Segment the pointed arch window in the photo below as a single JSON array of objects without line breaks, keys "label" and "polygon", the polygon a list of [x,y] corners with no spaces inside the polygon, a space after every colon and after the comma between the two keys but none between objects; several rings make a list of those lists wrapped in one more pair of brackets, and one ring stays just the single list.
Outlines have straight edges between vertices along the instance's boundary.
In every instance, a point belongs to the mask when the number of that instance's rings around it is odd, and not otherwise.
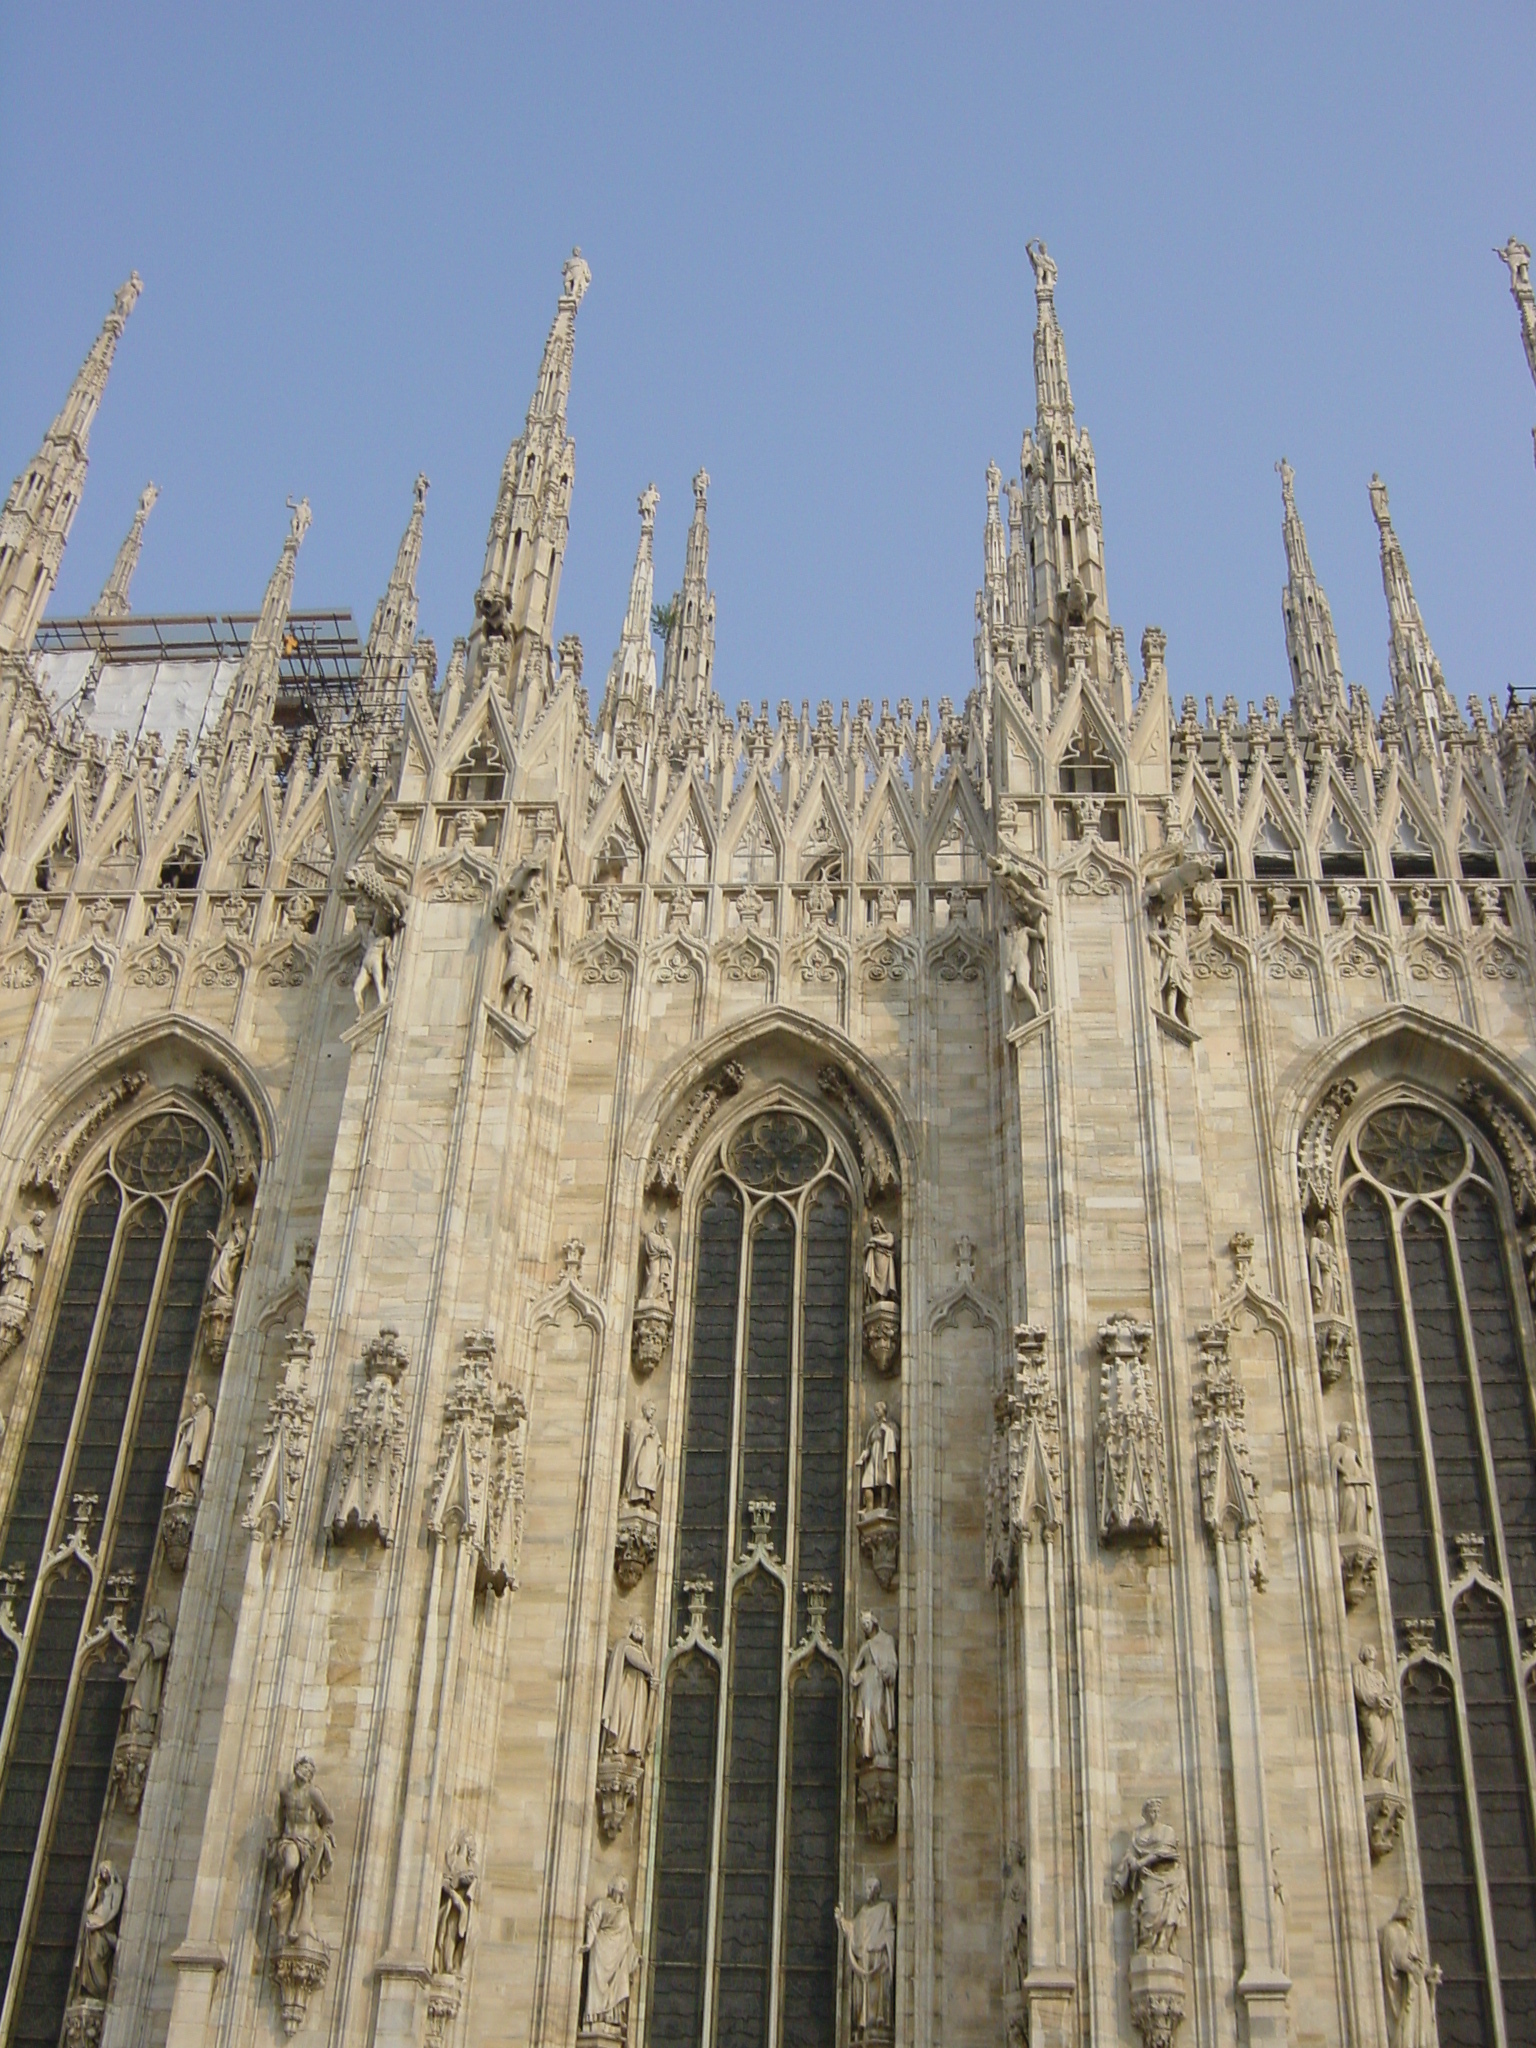
[{"label": "pointed arch window", "polygon": [[17,1626],[0,1644],[0,1981],[4,1988],[3,2034],[8,2043],[57,2043],[76,1976],[77,1941],[97,1856],[125,1699],[122,1674],[126,1651],[144,1620],[170,1460],[190,1371],[213,1248],[226,1206],[227,1176],[217,1142],[201,1114],[175,1100],[134,1121],[113,1140],[60,1225],[66,1263],[28,1416],[12,1416],[26,1437],[5,1510],[0,1566]]},{"label": "pointed arch window", "polygon": [[660,1752],[645,2039],[648,2048],[833,2048],[837,2013],[836,1905],[845,1814],[845,1621],[850,1560],[850,1366],[854,1312],[855,1183],[822,1125],[783,1106],[751,1115],[717,1149],[697,1210],[672,1610]]},{"label": "pointed arch window", "polygon": [[1473,1129],[1443,1105],[1406,1097],[1371,1109],[1345,1151],[1341,1204],[1391,1615],[1395,1631],[1413,1821],[1431,1959],[1445,1974],[1437,1999],[1441,2042],[1536,2042],[1536,1763],[1527,1708],[1520,1619],[1536,1610],[1536,1417],[1530,1320],[1508,1191]]}]

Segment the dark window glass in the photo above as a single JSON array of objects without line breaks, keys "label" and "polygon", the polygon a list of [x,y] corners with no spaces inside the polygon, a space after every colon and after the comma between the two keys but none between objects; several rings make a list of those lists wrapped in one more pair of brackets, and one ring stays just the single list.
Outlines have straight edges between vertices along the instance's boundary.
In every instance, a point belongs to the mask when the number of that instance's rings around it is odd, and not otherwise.
[{"label": "dark window glass", "polygon": [[[800,1454],[800,1514],[799,1582],[819,1577],[832,1585],[826,1625],[831,1642],[842,1643],[843,1545],[846,1514],[846,1433],[851,1215],[847,1198],[834,1183],[825,1183],[813,1196],[807,1219],[804,1297],[802,1419]],[[807,1618],[802,1591],[797,1614],[798,1633],[804,1634]]]},{"label": "dark window glass", "polygon": [[776,1553],[786,1554],[782,1536],[788,1504],[792,1287],[795,1240],[793,1219],[775,1203],[760,1215],[752,1238],[740,1514],[743,1548],[750,1539],[749,1503],[755,1499],[775,1504],[771,1525]]},{"label": "dark window glass", "polygon": [[711,1193],[700,1219],[682,1478],[682,1510],[674,1612],[687,1612],[683,1586],[691,1578],[708,1578],[715,1588],[707,1607],[712,1631],[719,1635],[726,1571],[726,1526],[731,1447],[742,1214],[739,1196],[723,1181]]},{"label": "dark window glass", "polygon": [[1484,1967],[1479,1935],[1474,1860],[1458,1751],[1454,1702],[1449,1679],[1438,1667],[1419,1663],[1405,1673],[1402,1690],[1425,1911],[1431,1959],[1445,1974],[1437,1998],[1442,2048],[1478,2048],[1492,2038]]},{"label": "dark window glass", "polygon": [[1536,1433],[1532,1421],[1531,1392],[1516,1335],[1509,1278],[1501,1246],[1501,1235],[1492,1197],[1476,1182],[1467,1184],[1455,1198],[1454,1215],[1509,1564],[1518,1613],[1536,1609]]},{"label": "dark window glass", "polygon": [[782,1597],[777,1583],[761,1571],[746,1581],[737,1599],[721,1870],[716,2048],[764,2048],[767,2036],[772,1935],[782,1648]]},{"label": "dark window glass", "polygon": [[792,1691],[787,1829],[782,2048],[834,2048],[836,2008],[837,1935],[833,1915],[837,1900],[840,1818],[839,1771],[844,1715],[840,1680],[834,1668],[816,1656],[803,1670]]},{"label": "dark window glass", "polygon": [[1518,1682],[1513,1673],[1507,1626],[1502,1606],[1479,1588],[1457,1603],[1457,1629],[1481,1834],[1492,1911],[1508,2042],[1536,2042],[1536,1870],[1522,1750]]},{"label": "dark window glass", "polygon": [[696,2048],[702,2026],[704,1950],[713,1821],[718,1675],[710,1660],[696,1653],[681,1660],[671,1675],[663,1748],[653,1933],[653,1969],[648,2038],[653,2048]]},{"label": "dark window glass", "polygon": [[1468,1366],[1461,1349],[1459,1308],[1454,1297],[1447,1235],[1441,1216],[1421,1205],[1413,1205],[1403,1217],[1402,1234],[1443,1525],[1448,1536],[1461,1532],[1485,1533],[1488,1527],[1481,1481],[1481,1453]]}]

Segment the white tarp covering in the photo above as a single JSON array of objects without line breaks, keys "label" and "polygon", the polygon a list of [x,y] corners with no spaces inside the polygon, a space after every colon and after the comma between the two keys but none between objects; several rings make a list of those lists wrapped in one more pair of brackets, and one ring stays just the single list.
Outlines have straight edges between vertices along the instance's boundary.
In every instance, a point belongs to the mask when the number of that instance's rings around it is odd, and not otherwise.
[{"label": "white tarp covering", "polygon": [[[144,732],[157,732],[168,747],[178,731],[185,729],[195,743],[204,725],[213,723],[240,662],[203,659],[177,662],[102,663],[97,671],[92,703],[84,708],[88,729],[106,738],[124,730],[135,740]],[[88,650],[42,653],[37,663],[42,692],[57,713],[76,708],[94,658]]]}]

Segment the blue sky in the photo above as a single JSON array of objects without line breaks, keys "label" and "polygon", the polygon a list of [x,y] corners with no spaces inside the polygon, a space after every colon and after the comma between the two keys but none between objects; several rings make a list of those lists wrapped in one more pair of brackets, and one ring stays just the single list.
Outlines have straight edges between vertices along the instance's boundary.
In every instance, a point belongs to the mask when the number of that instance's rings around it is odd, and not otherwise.
[{"label": "blue sky", "polygon": [[694,468],[710,468],[718,687],[728,701],[965,696],[989,458],[1012,474],[1032,407],[1030,235],[1054,253],[1075,399],[1098,455],[1111,609],[1134,649],[1148,621],[1167,629],[1173,695],[1285,695],[1277,457],[1287,454],[1351,679],[1382,692],[1386,629],[1367,479],[1382,471],[1432,638],[1457,696],[1533,685],[1536,402],[1495,242],[1536,238],[1536,9],[1512,6],[885,8],[78,7],[10,7],[0,32],[0,472],[14,474],[40,438],[120,279],[135,265],[146,280],[93,438],[91,474],[53,610],[82,610],[97,592],[144,480],[161,485],[134,594],[137,610],[253,609],[280,543],[289,493],[313,500],[296,601],[350,606],[365,629],[423,467],[430,477],[421,620],[441,646],[467,627],[503,450],[521,423],[567,250],[579,241],[591,264],[570,411],[578,467],[559,628],[581,633],[595,696],[619,633],[644,484],[659,485],[658,591],[679,581]]}]

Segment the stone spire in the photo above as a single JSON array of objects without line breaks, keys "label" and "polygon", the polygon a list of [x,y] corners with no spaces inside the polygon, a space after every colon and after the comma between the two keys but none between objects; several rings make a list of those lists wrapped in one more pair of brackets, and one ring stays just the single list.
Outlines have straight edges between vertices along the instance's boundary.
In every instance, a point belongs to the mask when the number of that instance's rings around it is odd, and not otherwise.
[{"label": "stone spire", "polygon": [[265,748],[273,719],[293,589],[297,553],[312,520],[308,499],[288,502],[292,514],[289,531],[270,579],[246,653],[221,710],[212,751],[222,794],[236,785],[243,787],[246,773]]},{"label": "stone spire", "polygon": [[130,593],[131,580],[138,565],[145,526],[159,495],[157,487],[151,480],[141,494],[130,528],[121,545],[108,578],[89,615],[94,619],[107,620],[126,616],[131,612]]},{"label": "stone spire", "polygon": [[375,609],[361,665],[359,713],[373,718],[396,707],[410,670],[417,626],[416,578],[420,560],[425,500],[430,483],[423,473],[415,479],[413,508],[401,539],[388,584]]},{"label": "stone spire", "polygon": [[574,469],[574,443],[567,434],[565,416],[572,367],[576,313],[590,282],[590,269],[576,249],[564,267],[563,284],[522,435],[512,443],[505,461],[488,538],[484,569],[476,600],[480,642],[487,639],[511,641],[512,688],[526,661],[526,642],[537,641],[548,657],[565,542]]},{"label": "stone spire", "polygon": [[1382,576],[1390,623],[1389,666],[1397,707],[1411,744],[1437,748],[1443,719],[1455,712],[1417,603],[1402,548],[1392,525],[1386,488],[1378,474],[1371,479],[1370,496],[1380,538]]},{"label": "stone spire", "polygon": [[648,711],[655,694],[656,682],[652,629],[654,586],[653,543],[655,516],[660,497],[653,483],[639,496],[640,533],[625,620],[620,640],[611,664],[598,728],[606,735],[613,730],[626,704]]},{"label": "stone spire", "polygon": [[709,535],[707,513],[708,472],[701,468],[693,480],[694,510],[688,536],[683,584],[672,601],[672,615],[664,651],[663,690],[668,707],[693,712],[706,701],[712,687],[715,617],[715,599],[708,587]]},{"label": "stone spire", "polygon": [[[1522,242],[1511,235],[1505,246],[1494,251],[1509,269],[1511,294],[1519,311],[1524,348],[1532,379],[1536,382],[1536,292],[1533,288],[1530,275],[1531,250]],[[1533,450],[1536,450],[1536,427],[1532,427]]]},{"label": "stone spire", "polygon": [[101,401],[118,342],[141,289],[139,274],[133,273],[115,295],[112,308],[65,401],[33,460],[15,481],[0,517],[0,653],[27,650],[55,584],[69,530],[80,502],[87,469],[89,432]]},{"label": "stone spire", "polygon": [[1277,466],[1282,482],[1283,534],[1289,576],[1282,598],[1284,629],[1297,709],[1309,725],[1331,714],[1347,717],[1347,697],[1334,627],[1328,602],[1313,570],[1303,525],[1294,498],[1294,470],[1283,457]]},{"label": "stone spire", "polygon": [[[1035,276],[1037,312],[1034,347],[1037,412],[1034,429],[1023,434],[1019,486],[1009,485],[1008,553],[992,471],[988,479],[985,580],[977,605],[983,635],[998,635],[1001,615],[1021,646],[1032,628],[1048,629],[1042,646],[1064,670],[1072,659],[1084,658],[1093,674],[1108,687],[1113,679],[1103,559],[1102,523],[1093,453],[1088,434],[1076,428],[1064,339],[1055,308],[1056,266],[1042,242],[1026,245]],[[1043,675],[1036,677],[1037,708],[1044,714],[1051,695],[1050,681]]]}]

